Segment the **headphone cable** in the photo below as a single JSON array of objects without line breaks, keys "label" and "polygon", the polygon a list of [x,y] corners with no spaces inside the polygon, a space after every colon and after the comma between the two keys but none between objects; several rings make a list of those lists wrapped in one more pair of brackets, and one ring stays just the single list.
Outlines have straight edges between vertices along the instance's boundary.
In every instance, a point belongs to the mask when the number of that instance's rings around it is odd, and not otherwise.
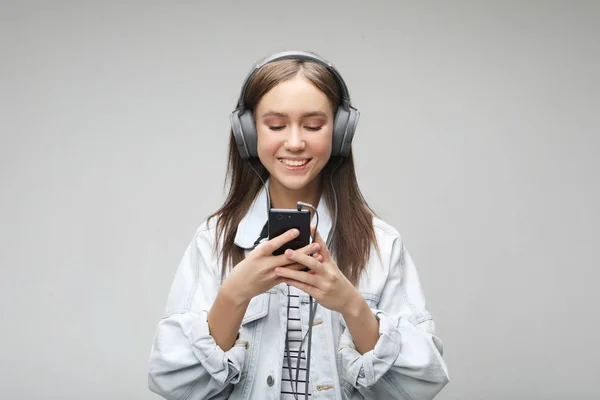
[{"label": "headphone cable", "polygon": [[[310,367],[312,340],[312,329],[318,303],[315,301],[313,308],[313,297],[309,295],[309,308],[308,337],[307,364],[305,378],[305,399],[308,399],[308,387]],[[338,212],[337,196],[333,182],[333,176],[345,159],[341,158],[333,170],[330,176],[330,185],[332,189],[334,197],[334,219],[326,243],[329,251],[331,251],[335,230],[337,224]],[[296,369],[296,387],[292,387],[291,367],[289,363],[289,350],[288,351],[288,369],[290,377],[290,383],[295,399],[298,399],[297,394],[300,360],[302,349],[306,335],[302,339],[298,353],[298,359]],[[311,208],[314,210],[316,217],[315,231],[312,236],[313,244],[315,241],[319,219],[318,212],[315,207],[309,204],[301,202],[297,202],[297,208],[299,212],[303,206]],[[289,349],[288,337],[286,332],[286,348]],[[288,320],[289,318],[289,286],[288,288]]]},{"label": "headphone cable", "polygon": [[[315,300],[313,307],[313,297],[309,295],[309,314],[308,329],[301,341],[297,361],[296,370],[295,389],[292,384],[292,377],[290,361],[290,355],[288,335],[287,330],[285,340],[287,356],[288,369],[290,380],[290,385],[293,394],[296,400],[298,399],[297,394],[300,366],[302,348],[307,334],[308,336],[308,345],[306,361],[305,386],[305,399],[308,400],[308,394],[312,341],[312,329],[318,304]],[[333,192],[334,202],[334,219],[326,242],[329,252],[331,250],[337,224],[338,214],[338,207],[337,196],[333,182],[333,177],[338,168],[342,165],[344,159],[340,158],[339,162],[334,168],[330,176],[330,185]],[[316,218],[315,230],[312,236],[312,243],[315,242],[319,219],[318,212],[314,206],[301,202],[297,202],[297,208],[299,212],[303,207],[308,207],[314,210]],[[265,181],[249,160],[249,165],[259,178],[265,189],[267,200],[266,206],[268,215],[271,205],[269,191]],[[289,320],[290,299],[289,292],[289,284],[288,289],[287,319]]]}]

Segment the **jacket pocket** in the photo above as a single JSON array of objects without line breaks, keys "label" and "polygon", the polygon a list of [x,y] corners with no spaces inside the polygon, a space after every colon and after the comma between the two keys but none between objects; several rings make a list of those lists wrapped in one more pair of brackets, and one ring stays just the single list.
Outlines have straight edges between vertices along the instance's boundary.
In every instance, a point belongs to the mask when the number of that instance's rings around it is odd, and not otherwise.
[{"label": "jacket pocket", "polygon": [[240,381],[235,386],[230,398],[234,399],[248,398],[250,390],[249,386],[254,380],[256,369],[261,336],[263,328],[261,322],[268,313],[269,309],[270,293],[267,292],[254,297],[249,303],[241,323],[240,336],[236,344],[245,347],[245,358],[241,373]]},{"label": "jacket pocket", "polygon": [[244,315],[241,325],[243,326],[262,318],[266,316],[268,312],[269,306],[269,295],[271,295],[267,292],[254,297],[251,299]]}]

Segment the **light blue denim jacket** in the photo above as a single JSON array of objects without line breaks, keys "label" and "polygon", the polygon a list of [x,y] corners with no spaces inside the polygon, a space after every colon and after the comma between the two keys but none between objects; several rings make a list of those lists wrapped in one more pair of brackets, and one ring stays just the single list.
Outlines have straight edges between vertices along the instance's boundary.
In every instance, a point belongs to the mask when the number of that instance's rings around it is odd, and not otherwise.
[{"label": "light blue denim jacket", "polygon": [[[229,351],[224,352],[209,333],[207,315],[217,295],[221,282],[221,265],[214,250],[216,221],[211,220],[210,224],[204,223],[198,228],[193,239],[185,251],[175,275],[162,319],[158,323],[149,358],[149,389],[167,399],[258,399],[262,400],[279,399],[287,322],[287,287],[281,284],[251,299],[240,328],[239,338]],[[419,400],[432,399],[449,381],[447,369],[442,357],[442,343],[435,335],[434,323],[426,305],[415,266],[397,231],[377,217],[373,222],[381,258],[374,248],[365,271],[357,287],[379,321],[379,338],[374,349],[362,355],[357,351],[341,314],[319,306],[313,323],[310,380],[313,400],[330,399],[402,399]],[[234,242],[249,252],[267,220],[266,195],[264,189],[257,197],[239,226]],[[325,239],[331,228],[331,219],[324,197],[319,204],[319,232]],[[301,298],[301,319],[303,334],[306,333],[309,311],[309,297],[304,294]]]}]

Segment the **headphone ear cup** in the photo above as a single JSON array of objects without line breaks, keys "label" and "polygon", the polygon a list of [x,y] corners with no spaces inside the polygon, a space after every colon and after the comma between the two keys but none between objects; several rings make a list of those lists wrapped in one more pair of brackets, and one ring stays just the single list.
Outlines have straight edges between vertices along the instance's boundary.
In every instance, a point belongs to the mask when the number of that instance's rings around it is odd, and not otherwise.
[{"label": "headphone ear cup", "polygon": [[239,118],[247,150],[249,157],[258,157],[257,148],[257,134],[253,116],[252,111],[248,109],[246,109],[243,114],[241,114]]},{"label": "headphone ear cup", "polygon": [[239,114],[240,110],[236,108],[230,115],[230,119],[232,132],[235,140],[238,151],[242,159],[247,159],[250,157],[244,136],[244,132],[242,126]]},{"label": "headphone ear cup", "polygon": [[343,145],[349,118],[350,114],[347,110],[340,106],[337,110],[335,115],[333,132],[332,151],[331,155],[334,156],[342,155],[341,152]]},{"label": "headphone ear cup", "polygon": [[347,124],[345,134],[342,139],[342,142],[340,146],[340,151],[339,155],[346,158],[349,154],[354,135],[356,131],[357,126],[360,114],[358,110],[350,105],[349,110],[349,115]]}]

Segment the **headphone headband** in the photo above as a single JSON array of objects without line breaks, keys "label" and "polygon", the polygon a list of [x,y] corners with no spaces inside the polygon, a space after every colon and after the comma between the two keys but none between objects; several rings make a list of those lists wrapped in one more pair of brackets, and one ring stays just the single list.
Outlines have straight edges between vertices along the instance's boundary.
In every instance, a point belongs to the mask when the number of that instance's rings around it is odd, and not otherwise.
[{"label": "headphone headband", "polygon": [[311,61],[318,63],[324,66],[333,74],[340,85],[341,86],[342,96],[341,106],[346,110],[348,110],[350,106],[350,98],[347,86],[341,75],[331,63],[311,53],[300,51],[287,51],[283,52],[277,53],[258,63],[252,68],[245,78],[238,104],[238,107],[242,113],[245,108],[244,100],[246,91],[251,79],[257,71],[265,65],[272,62],[285,59],[295,59]]},{"label": "headphone headband", "polygon": [[312,61],[326,67],[334,76],[341,88],[341,103],[335,112],[332,139],[332,156],[340,156],[345,157],[349,155],[351,143],[354,135],[360,114],[357,109],[351,106],[348,89],[344,80],[332,64],[310,53],[299,51],[286,51],[271,56],[254,66],[245,78],[237,108],[230,115],[231,127],[238,151],[243,160],[258,156],[258,137],[252,111],[245,106],[244,100],[249,83],[256,72],[265,65],[271,62],[283,59],[295,59]]}]

